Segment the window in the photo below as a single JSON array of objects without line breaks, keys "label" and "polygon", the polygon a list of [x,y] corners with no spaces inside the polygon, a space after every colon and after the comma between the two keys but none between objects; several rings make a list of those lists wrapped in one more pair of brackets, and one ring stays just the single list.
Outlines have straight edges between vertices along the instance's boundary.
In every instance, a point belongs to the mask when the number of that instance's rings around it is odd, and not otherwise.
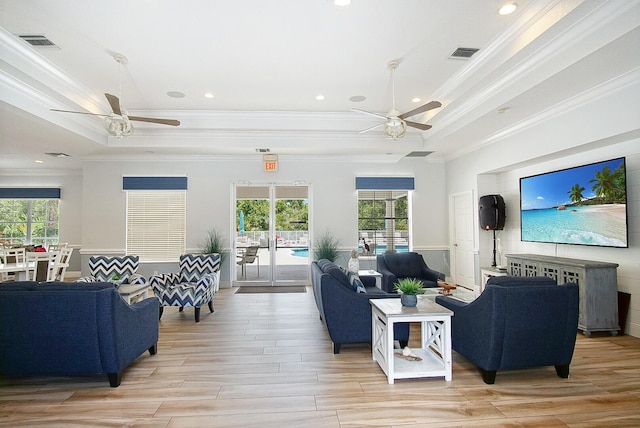
[{"label": "window", "polygon": [[152,262],[175,261],[185,252],[186,218],[186,190],[132,190],[127,192],[127,226],[126,249],[127,254],[139,256],[141,261]]},{"label": "window", "polygon": [[359,250],[363,251],[366,242],[371,254],[381,254],[387,251],[404,252],[409,251],[409,226],[408,207],[409,191],[405,190],[358,190],[358,210]]},{"label": "window", "polygon": [[50,244],[59,242],[59,199],[0,199],[0,244],[13,245],[17,244],[26,245],[42,245],[46,247]]}]

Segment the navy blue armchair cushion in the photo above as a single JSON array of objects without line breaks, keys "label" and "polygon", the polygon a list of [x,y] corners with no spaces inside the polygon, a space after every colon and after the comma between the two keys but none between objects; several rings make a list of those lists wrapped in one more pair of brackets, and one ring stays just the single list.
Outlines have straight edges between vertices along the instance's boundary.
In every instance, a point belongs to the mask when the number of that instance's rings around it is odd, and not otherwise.
[{"label": "navy blue armchair cushion", "polygon": [[574,350],[578,320],[578,286],[574,284],[557,285],[553,279],[542,277],[516,277],[504,276],[491,278],[480,296],[474,302],[466,303],[450,297],[438,296],[436,302],[452,310],[452,348],[478,366],[482,371],[485,383],[494,383],[496,371],[543,366],[555,366],[557,374],[562,377],[567,377]]},{"label": "navy blue armchair cushion", "polygon": [[397,281],[404,278],[415,278],[421,280],[424,287],[437,287],[437,280],[445,281],[445,275],[428,267],[422,255],[416,252],[405,252],[403,253],[385,253],[377,256],[377,271],[382,274],[381,283],[381,288],[386,292],[391,293],[395,292],[394,286]]},{"label": "navy blue armchair cushion", "polygon": [[148,349],[152,355],[156,353],[158,337],[158,303],[156,299],[146,299],[130,306],[121,296],[112,283],[41,283],[24,281],[0,285],[0,374],[9,376],[107,374],[111,386],[118,386],[124,369]]}]

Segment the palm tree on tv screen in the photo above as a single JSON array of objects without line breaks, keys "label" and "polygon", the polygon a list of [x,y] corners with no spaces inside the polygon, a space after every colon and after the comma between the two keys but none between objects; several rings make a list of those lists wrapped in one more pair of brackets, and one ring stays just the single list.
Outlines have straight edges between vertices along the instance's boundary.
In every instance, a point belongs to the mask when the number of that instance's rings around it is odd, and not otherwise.
[{"label": "palm tree on tv screen", "polygon": [[573,202],[577,204],[581,202],[584,198],[582,193],[586,189],[578,184],[575,184],[568,193],[572,201]]}]

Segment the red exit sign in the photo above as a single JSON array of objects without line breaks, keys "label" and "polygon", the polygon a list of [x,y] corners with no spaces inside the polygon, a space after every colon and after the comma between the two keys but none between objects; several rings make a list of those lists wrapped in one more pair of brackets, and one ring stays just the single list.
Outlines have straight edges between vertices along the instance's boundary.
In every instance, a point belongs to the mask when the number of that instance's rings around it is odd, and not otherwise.
[{"label": "red exit sign", "polygon": [[272,172],[274,171],[278,171],[278,163],[277,159],[276,161],[271,160],[269,161],[264,161],[264,171]]}]

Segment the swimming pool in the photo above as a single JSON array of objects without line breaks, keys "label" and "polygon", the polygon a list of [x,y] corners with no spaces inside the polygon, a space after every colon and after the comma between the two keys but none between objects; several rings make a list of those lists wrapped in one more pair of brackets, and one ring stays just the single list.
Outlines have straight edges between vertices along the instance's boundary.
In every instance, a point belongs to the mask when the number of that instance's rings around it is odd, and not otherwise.
[{"label": "swimming pool", "polygon": [[[309,248],[295,248],[290,251],[292,251],[291,255],[298,257],[309,257]],[[387,248],[385,245],[377,245],[375,249],[375,255],[377,255],[385,253]],[[408,245],[398,245],[394,247],[396,252],[409,252]],[[359,246],[358,250],[360,251],[363,249]]]}]

